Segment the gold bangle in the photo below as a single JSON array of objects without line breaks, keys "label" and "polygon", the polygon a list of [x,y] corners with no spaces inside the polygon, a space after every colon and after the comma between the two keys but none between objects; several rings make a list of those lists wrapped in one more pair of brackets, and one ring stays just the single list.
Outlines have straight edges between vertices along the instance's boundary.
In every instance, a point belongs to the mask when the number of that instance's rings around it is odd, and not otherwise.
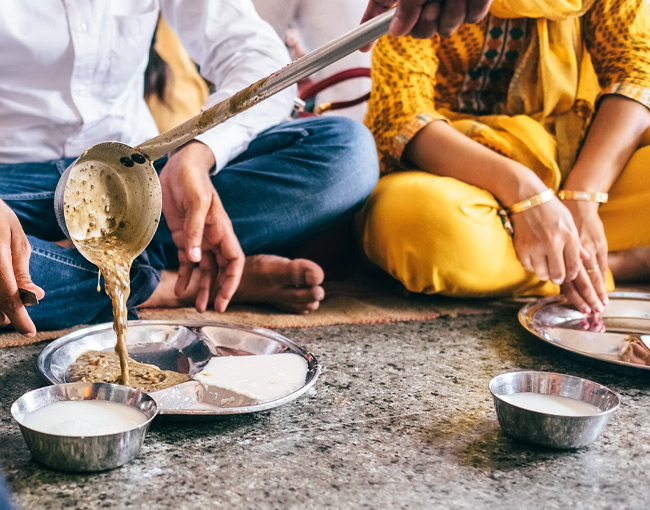
[{"label": "gold bangle", "polygon": [[564,190],[560,190],[557,195],[560,200],[574,200],[594,202],[601,203],[606,203],[608,200],[608,193],[604,192],[590,192],[586,191]]},{"label": "gold bangle", "polygon": [[555,194],[553,190],[549,188],[538,194],[516,203],[507,208],[510,213],[513,214],[522,212],[534,207],[541,205],[555,198]]}]

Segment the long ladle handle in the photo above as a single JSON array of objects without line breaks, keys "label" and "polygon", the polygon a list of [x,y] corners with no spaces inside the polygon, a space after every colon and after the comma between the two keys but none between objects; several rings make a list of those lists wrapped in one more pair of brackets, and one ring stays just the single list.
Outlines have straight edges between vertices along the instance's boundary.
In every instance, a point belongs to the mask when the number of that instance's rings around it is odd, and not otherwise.
[{"label": "long ladle handle", "polygon": [[300,80],[355,51],[384,35],[387,31],[395,11],[394,8],[366,22],[328,43],[296,60],[279,70],[236,93],[228,99],[224,100],[181,124],[135,147],[154,161],[213,127],[246,110],[260,102],[296,83]]}]

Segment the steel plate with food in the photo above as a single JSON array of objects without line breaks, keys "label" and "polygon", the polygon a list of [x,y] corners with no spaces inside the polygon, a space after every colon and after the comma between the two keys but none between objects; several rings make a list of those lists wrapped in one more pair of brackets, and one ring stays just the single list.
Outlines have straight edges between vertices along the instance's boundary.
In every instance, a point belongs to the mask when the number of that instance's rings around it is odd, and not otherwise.
[{"label": "steel plate with food", "polygon": [[569,304],[563,296],[548,297],[527,304],[519,311],[519,320],[527,330],[546,342],[589,360],[596,362],[604,368],[614,368],[641,373],[650,370],[650,294],[638,292],[611,292],[609,296],[609,302],[601,314],[587,315],[580,312]]},{"label": "steel plate with food", "polygon": [[[316,381],[322,369],[312,354],[283,336],[266,329],[217,322],[129,321],[127,339],[128,354],[132,360],[129,364],[130,385],[146,392],[156,401],[160,414],[198,416],[251,413],[279,406],[295,399],[308,390]],[[120,376],[120,364],[115,352],[116,334],[110,322],[77,330],[50,343],[40,354],[37,361],[38,369],[49,382],[56,384],[79,381],[115,383]]]}]

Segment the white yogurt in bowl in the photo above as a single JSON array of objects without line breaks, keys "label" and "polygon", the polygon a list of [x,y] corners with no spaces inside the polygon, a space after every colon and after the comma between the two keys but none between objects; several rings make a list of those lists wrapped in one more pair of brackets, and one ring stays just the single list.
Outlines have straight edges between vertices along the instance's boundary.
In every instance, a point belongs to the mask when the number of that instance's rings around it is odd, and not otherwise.
[{"label": "white yogurt in bowl", "polygon": [[38,432],[64,436],[87,437],[122,433],[133,429],[145,423],[149,419],[136,408],[116,402],[96,400],[79,400],[77,401],[64,401],[54,402],[29,413],[23,418],[22,425]]},{"label": "white yogurt in bowl", "polygon": [[501,399],[513,405],[529,410],[549,414],[561,416],[591,416],[600,412],[600,409],[596,406],[586,402],[571,398],[557,395],[550,395],[531,392],[523,392],[506,395],[500,395]]}]

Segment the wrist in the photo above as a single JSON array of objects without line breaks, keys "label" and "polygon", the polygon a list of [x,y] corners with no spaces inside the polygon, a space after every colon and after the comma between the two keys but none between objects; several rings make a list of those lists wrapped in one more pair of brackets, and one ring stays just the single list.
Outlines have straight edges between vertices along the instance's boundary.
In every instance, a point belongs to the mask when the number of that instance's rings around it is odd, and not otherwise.
[{"label": "wrist", "polygon": [[543,193],[548,188],[538,176],[532,171],[526,167],[511,160],[512,164],[504,165],[503,169],[495,180],[494,185],[494,190],[489,190],[501,204],[509,208],[514,204],[525,201],[536,195]]},{"label": "wrist", "polygon": [[174,151],[170,154],[169,161],[179,162],[184,167],[203,170],[208,174],[215,165],[215,159],[212,150],[205,144],[197,140],[192,140]]}]

